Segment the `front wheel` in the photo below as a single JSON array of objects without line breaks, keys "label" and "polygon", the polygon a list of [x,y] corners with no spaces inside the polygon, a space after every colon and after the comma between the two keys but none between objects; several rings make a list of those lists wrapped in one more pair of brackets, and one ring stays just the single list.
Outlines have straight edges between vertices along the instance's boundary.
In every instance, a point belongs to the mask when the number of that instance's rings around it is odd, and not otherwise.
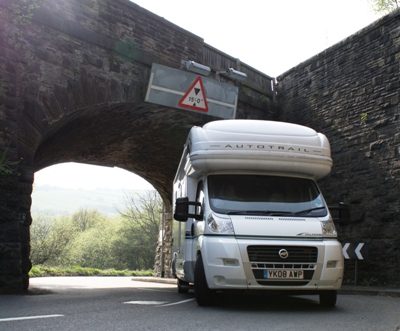
[{"label": "front wheel", "polygon": [[190,287],[188,282],[184,281],[180,279],[178,279],[177,282],[178,289],[178,293],[188,293]]},{"label": "front wheel", "polygon": [[199,255],[196,261],[194,273],[194,291],[196,300],[199,306],[206,306],[211,304],[213,300],[214,295],[213,291],[209,289],[204,271],[204,267],[201,255]]},{"label": "front wheel", "polygon": [[337,291],[324,291],[326,292],[322,292],[319,294],[320,300],[320,305],[324,307],[331,308],[335,307],[337,300]]}]

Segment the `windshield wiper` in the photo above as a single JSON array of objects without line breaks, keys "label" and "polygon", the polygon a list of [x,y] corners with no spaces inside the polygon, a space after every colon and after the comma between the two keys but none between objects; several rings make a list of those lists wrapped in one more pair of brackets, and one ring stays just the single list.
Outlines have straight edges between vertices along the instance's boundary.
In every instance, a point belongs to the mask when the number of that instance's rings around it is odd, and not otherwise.
[{"label": "windshield wiper", "polygon": [[323,206],[321,207],[316,207],[308,209],[295,212],[292,213],[292,215],[297,215],[306,214],[310,212],[318,210],[325,209],[325,207]]},{"label": "windshield wiper", "polygon": [[304,214],[307,214],[313,211],[325,209],[327,207],[321,206],[323,207],[316,207],[299,211],[295,212],[285,211],[262,210],[253,210],[235,211],[231,211],[226,214],[230,215],[252,215],[273,216],[296,216]]},{"label": "windshield wiper", "polygon": [[259,210],[248,210],[244,211],[231,211],[226,214],[231,215],[253,215],[272,216],[277,216],[292,215],[292,213],[291,212],[281,211],[260,210]]},{"label": "windshield wiper", "polygon": [[269,215],[270,211],[266,210],[267,211],[257,210],[245,210],[243,211],[231,211],[226,214],[231,215]]}]

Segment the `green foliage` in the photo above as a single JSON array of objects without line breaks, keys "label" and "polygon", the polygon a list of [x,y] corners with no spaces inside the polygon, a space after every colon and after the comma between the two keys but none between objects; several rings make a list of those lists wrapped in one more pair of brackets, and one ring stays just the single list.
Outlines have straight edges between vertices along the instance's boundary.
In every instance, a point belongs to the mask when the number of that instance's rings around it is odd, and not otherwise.
[{"label": "green foliage", "polygon": [[[42,267],[75,266],[80,265],[87,272],[87,268],[129,270],[144,270],[153,268],[161,217],[162,203],[159,196],[155,191],[142,196],[127,198],[125,211],[121,212],[121,217],[117,219],[108,218],[96,211],[81,210],[71,216],[52,219],[41,216],[34,218],[31,228],[31,260],[34,265],[42,265]],[[36,269],[32,269],[32,274],[36,274]]]},{"label": "green foliage", "polygon": [[67,218],[63,218],[52,220],[42,216],[35,219],[31,227],[31,259],[33,264],[42,264],[57,265],[63,262],[63,258],[68,249],[68,245],[74,240],[77,235],[77,232],[71,220]]},{"label": "green foliage", "polygon": [[389,13],[394,10],[399,8],[400,6],[400,0],[372,0],[372,4],[375,11],[381,13]]},{"label": "green foliage", "polygon": [[[162,202],[160,196],[154,191],[138,197],[128,197],[126,200],[126,208],[124,212],[121,212],[124,222],[118,234],[119,239],[115,244],[114,248],[116,255],[120,257],[120,263],[124,268],[135,269],[147,269],[152,267],[154,263],[154,259],[162,213]],[[129,256],[136,256],[136,259],[130,259]]]},{"label": "green foliage", "polygon": [[153,276],[153,270],[126,270],[106,269],[86,268],[78,266],[68,267],[52,267],[41,265],[34,265],[31,270],[29,274],[30,277],[37,277],[60,276]]},{"label": "green foliage", "polygon": [[75,239],[69,250],[68,254],[65,258],[67,264],[74,265],[79,265],[83,267],[89,267],[105,269],[111,267],[119,267],[117,263],[115,263],[115,256],[113,250],[113,243],[117,240],[116,236],[118,227],[111,223],[107,223],[102,226],[93,227],[79,234]]},{"label": "green foliage", "polygon": [[82,209],[72,215],[72,221],[75,227],[79,232],[83,232],[89,229],[96,227],[100,227],[106,223],[106,221],[105,217],[98,212],[99,211],[93,210]]},{"label": "green foliage", "polygon": [[361,113],[360,117],[360,121],[362,125],[365,125],[367,123],[368,117],[368,113]]}]

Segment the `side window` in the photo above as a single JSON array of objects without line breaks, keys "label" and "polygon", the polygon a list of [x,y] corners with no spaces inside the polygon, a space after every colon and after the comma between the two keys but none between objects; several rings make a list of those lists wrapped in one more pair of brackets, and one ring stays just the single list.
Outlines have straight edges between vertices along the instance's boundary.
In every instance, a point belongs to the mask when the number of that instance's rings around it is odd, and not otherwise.
[{"label": "side window", "polygon": [[196,198],[196,202],[200,203],[201,205],[196,207],[196,214],[199,215],[203,215],[204,209],[204,186],[202,181],[200,182],[199,183],[197,189]]}]

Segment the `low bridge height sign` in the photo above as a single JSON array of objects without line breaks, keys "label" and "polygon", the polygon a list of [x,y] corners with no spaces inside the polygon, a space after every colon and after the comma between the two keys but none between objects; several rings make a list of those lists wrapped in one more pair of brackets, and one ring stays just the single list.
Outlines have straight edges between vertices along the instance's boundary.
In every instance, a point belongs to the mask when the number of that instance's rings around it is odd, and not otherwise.
[{"label": "low bridge height sign", "polygon": [[153,63],[145,101],[173,108],[196,112],[226,119],[231,119],[235,118],[237,105],[238,93],[238,87],[196,74]]}]

